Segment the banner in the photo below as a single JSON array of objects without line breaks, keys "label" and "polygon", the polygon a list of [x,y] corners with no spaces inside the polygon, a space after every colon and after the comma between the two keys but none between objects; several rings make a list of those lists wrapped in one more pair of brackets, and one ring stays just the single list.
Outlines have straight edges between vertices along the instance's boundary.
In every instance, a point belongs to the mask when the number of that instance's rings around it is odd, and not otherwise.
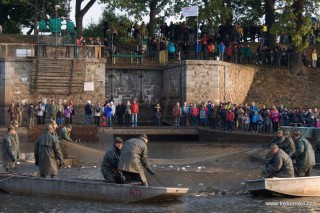
[{"label": "banner", "polygon": [[186,7],[182,8],[182,12],[181,10],[183,16],[185,17],[194,16],[198,16],[198,10],[199,10],[198,6],[188,6],[190,7]]}]

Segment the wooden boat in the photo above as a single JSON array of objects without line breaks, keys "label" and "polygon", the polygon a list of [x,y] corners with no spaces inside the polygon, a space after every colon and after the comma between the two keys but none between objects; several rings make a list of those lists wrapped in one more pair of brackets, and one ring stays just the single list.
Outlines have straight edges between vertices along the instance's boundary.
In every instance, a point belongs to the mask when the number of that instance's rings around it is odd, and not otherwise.
[{"label": "wooden boat", "polygon": [[71,179],[55,179],[35,177],[11,174],[0,174],[0,189],[7,192],[15,194],[58,197],[70,198],[88,200],[96,200],[112,202],[135,202],[158,201],[176,200],[178,198],[188,193],[189,188],[177,188],[144,186],[132,184],[120,184],[106,183],[102,180]]},{"label": "wooden boat", "polygon": [[305,177],[283,178],[274,178],[258,179],[246,181],[247,186],[247,190],[253,195],[277,196],[320,196],[320,176],[314,176],[310,177]]}]

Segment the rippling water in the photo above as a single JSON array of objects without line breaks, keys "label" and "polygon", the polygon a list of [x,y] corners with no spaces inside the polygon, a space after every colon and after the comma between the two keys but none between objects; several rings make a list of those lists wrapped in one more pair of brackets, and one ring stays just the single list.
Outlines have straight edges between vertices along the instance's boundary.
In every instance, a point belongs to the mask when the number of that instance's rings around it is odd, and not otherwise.
[{"label": "rippling water", "polygon": [[[239,148],[249,148],[242,145],[238,146],[227,147],[196,142],[183,144],[174,142],[170,143],[154,142],[149,145],[150,157],[157,159],[180,159],[178,160],[172,160],[172,165],[157,165],[156,169],[160,171],[160,177],[169,182],[174,186],[181,183],[184,188],[186,186],[192,188],[191,193],[177,201],[173,202],[151,203],[114,203],[96,202],[58,198],[11,195],[0,191],[0,212],[11,213],[29,212],[34,213],[46,212],[55,213],[62,212],[71,213],[130,212],[134,213],[147,212],[193,212],[198,213],[235,212],[320,212],[320,198],[311,198],[307,197],[297,198],[289,198],[281,197],[275,198],[253,197],[251,195],[235,189],[241,187],[246,178],[251,177],[256,177],[254,171],[261,168],[261,163],[252,161],[243,155],[237,154],[231,157],[217,158],[208,158],[202,162],[196,161],[197,157],[212,156],[218,156],[219,154],[239,151]],[[99,167],[100,165],[99,166],[81,169],[74,168],[61,170],[59,174],[66,178],[70,178],[73,174],[77,172],[77,177],[87,178],[89,177],[98,179],[102,178]],[[188,165],[182,165],[178,164],[181,159],[189,159]],[[186,167],[188,171],[176,170],[182,167]],[[195,163],[191,163],[190,159],[195,159]],[[221,193],[223,189],[227,189],[225,193]],[[200,172],[196,169],[202,166]]]}]

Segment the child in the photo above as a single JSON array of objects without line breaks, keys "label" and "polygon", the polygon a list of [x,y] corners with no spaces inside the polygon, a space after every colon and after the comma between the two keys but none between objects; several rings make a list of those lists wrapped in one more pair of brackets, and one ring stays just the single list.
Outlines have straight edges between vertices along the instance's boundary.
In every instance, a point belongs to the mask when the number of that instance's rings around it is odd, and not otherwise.
[{"label": "child", "polygon": [[316,123],[316,127],[318,127],[319,129],[320,125],[320,120],[319,119],[315,120],[318,121]]},{"label": "child", "polygon": [[106,127],[107,125],[107,120],[106,115],[107,114],[103,113],[102,118],[102,127]]},{"label": "child", "polygon": [[249,131],[250,119],[247,113],[246,112],[243,118],[243,123],[244,131]]},{"label": "child", "polygon": [[156,126],[160,126],[161,115],[161,111],[160,106],[157,106],[155,110],[155,120],[156,124],[155,122]]},{"label": "child", "polygon": [[199,114],[200,116],[201,125],[204,127],[206,126],[207,121],[205,108],[203,105],[202,107]]},{"label": "child", "polygon": [[64,111],[65,120],[65,124],[67,125],[70,124],[70,119],[72,111],[69,106],[67,106]]}]

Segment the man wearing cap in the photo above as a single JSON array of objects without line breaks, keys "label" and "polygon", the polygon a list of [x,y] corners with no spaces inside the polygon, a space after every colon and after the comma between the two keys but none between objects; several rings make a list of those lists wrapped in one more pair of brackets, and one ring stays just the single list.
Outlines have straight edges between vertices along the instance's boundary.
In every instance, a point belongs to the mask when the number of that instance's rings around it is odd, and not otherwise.
[{"label": "man wearing cap", "polygon": [[150,165],[148,161],[148,151],[147,144],[149,140],[147,135],[143,134],[138,138],[133,138],[125,141],[120,157],[119,162],[118,169],[122,171],[127,183],[131,182],[136,181],[142,182],[142,185],[148,186],[147,180],[144,171],[144,167],[151,175],[155,175],[155,171],[152,170]]},{"label": "man wearing cap", "polygon": [[53,126],[53,130],[52,135],[56,137],[58,137],[56,130],[58,127],[58,126],[55,120],[52,120],[51,123],[52,128]]},{"label": "man wearing cap", "polygon": [[72,128],[71,124],[66,125],[68,126],[62,128],[59,138],[62,142],[63,140],[67,141],[72,141],[72,138],[71,140],[70,135]]},{"label": "man wearing cap", "polygon": [[269,163],[263,171],[263,175],[265,178],[280,177],[286,178],[290,177],[294,177],[294,170],[292,161],[290,157],[282,150],[275,144],[271,144],[270,147],[271,154],[273,155],[272,159],[269,162]]},{"label": "man wearing cap", "polygon": [[58,171],[58,167],[61,167],[63,164],[63,157],[60,148],[58,140],[58,138],[52,135],[53,131],[53,127],[50,124],[46,126],[46,131],[40,136],[38,138],[35,144],[34,152],[35,160],[35,165],[39,166],[39,172],[41,177],[46,178],[49,174],[52,178],[56,178]]},{"label": "man wearing cap", "polygon": [[11,173],[13,168],[15,167],[16,157],[16,143],[14,138],[13,135],[15,135],[16,128],[15,127],[11,125],[7,130],[2,140],[2,156],[3,166],[6,171]]},{"label": "man wearing cap", "polygon": [[300,177],[304,177],[309,176],[313,166],[315,165],[315,154],[312,146],[308,140],[304,137],[302,135],[300,131],[296,131],[295,133],[294,131],[293,139],[295,143],[295,147],[296,149],[295,153],[292,154],[291,158],[296,160],[296,176]]},{"label": "man wearing cap", "polygon": [[295,151],[295,145],[293,139],[292,139],[289,131],[286,131],[283,133],[284,137],[284,141],[283,141],[278,145],[280,149],[282,149],[284,151],[291,157],[291,156]]},{"label": "man wearing cap", "polygon": [[123,139],[119,137],[115,137],[113,146],[106,151],[101,167],[101,171],[103,175],[106,182],[111,183],[116,183],[121,184],[125,182],[125,179],[121,171],[118,170],[118,167],[120,155],[123,144]]},{"label": "man wearing cap", "polygon": [[273,139],[270,143],[269,146],[272,144],[276,144],[277,145],[281,144],[284,140],[285,139],[283,135],[283,131],[282,130],[278,130],[276,133],[275,137]]}]

